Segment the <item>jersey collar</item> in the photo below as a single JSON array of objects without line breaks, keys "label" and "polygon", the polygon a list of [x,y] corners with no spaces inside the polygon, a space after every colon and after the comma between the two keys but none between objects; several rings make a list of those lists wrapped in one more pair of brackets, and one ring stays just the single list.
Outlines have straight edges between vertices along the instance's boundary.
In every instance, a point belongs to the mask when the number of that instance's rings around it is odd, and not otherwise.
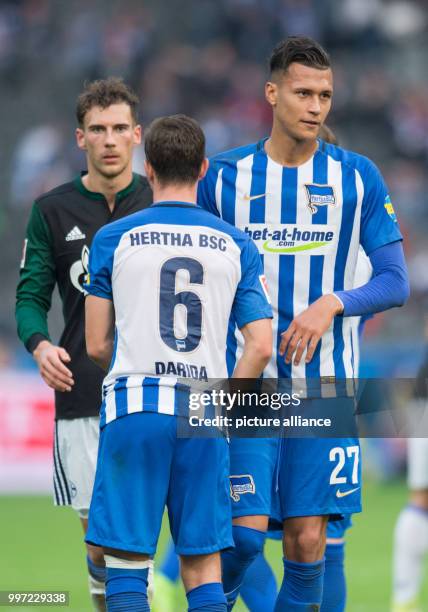
[{"label": "jersey collar", "polygon": [[[74,184],[78,191],[88,198],[95,200],[105,200],[104,195],[100,193],[88,190],[83,183],[82,178],[88,172],[84,171],[74,179]],[[134,191],[137,186],[139,176],[135,173],[133,173],[133,177],[131,183],[127,187],[120,191],[116,195],[116,202],[126,197],[130,193]]]}]

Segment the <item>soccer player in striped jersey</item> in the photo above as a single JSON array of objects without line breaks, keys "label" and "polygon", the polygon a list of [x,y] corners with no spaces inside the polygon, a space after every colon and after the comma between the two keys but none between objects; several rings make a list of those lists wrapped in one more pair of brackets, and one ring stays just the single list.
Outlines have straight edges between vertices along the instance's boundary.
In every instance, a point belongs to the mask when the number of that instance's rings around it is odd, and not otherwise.
[{"label": "soccer player in striped jersey", "polygon": [[179,425],[188,422],[191,379],[226,378],[226,344],[229,319],[232,313],[245,339],[243,353],[235,368],[235,377],[257,378],[271,357],[272,346],[271,310],[262,280],[262,266],[256,247],[245,233],[195,206],[198,179],[204,176],[208,163],[204,156],[205,142],[203,133],[196,121],[182,115],[155,120],[145,135],[146,172],[154,194],[154,206],[100,230],[95,237],[90,256],[86,306],[86,334],[88,354],[108,372],[103,384],[100,447],[86,541],[103,547],[107,569],[106,596],[108,610],[149,610],[146,591],[150,558],[155,552],[165,505],[168,509],[172,536],[181,561],[181,569],[190,611],[226,612],[226,600],[222,589],[219,551],[233,546],[229,494],[229,458],[226,440],[222,436],[204,437],[193,432],[193,437],[179,436]]},{"label": "soccer player in striped jersey", "polygon": [[[309,398],[301,409],[324,406],[315,399],[323,397],[324,383],[333,383],[337,394],[346,394],[346,386],[339,382],[356,376],[350,317],[373,313],[403,304],[408,294],[408,283],[397,220],[380,171],[367,158],[319,140],[318,133],[330,110],[333,92],[333,76],[328,55],[317,42],[304,37],[290,37],[275,48],[270,59],[270,75],[264,94],[273,111],[272,134],[256,143],[221,154],[212,159],[209,172],[200,186],[198,201],[209,210],[247,232],[256,243],[263,261],[274,312],[274,353],[264,375],[273,378],[292,378],[307,388]],[[234,474],[247,474],[255,484],[245,495],[233,496],[235,550],[223,556],[223,577],[230,608],[236,599],[246,568],[262,548],[272,504],[272,484],[279,451],[279,467],[276,480],[279,490],[281,518],[284,522],[284,579],[277,601],[277,610],[317,610],[322,599],[326,523],[329,517],[360,511],[360,469],[358,440],[351,434],[347,439],[288,439],[277,445],[274,440],[231,440],[231,487],[233,492]],[[361,244],[374,270],[374,277],[361,288],[353,288],[358,249]],[[231,368],[241,344],[239,336],[230,347],[228,364]],[[346,407],[350,400],[338,397],[335,402]]]}]

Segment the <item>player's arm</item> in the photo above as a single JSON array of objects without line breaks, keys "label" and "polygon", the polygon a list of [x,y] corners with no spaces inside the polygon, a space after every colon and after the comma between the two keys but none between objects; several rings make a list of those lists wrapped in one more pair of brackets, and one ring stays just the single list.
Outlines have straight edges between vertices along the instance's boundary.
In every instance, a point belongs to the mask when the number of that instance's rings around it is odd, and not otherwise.
[{"label": "player's arm", "polygon": [[88,355],[98,366],[107,371],[112,358],[114,342],[114,312],[113,303],[111,300],[93,295],[88,295],[85,301],[85,328],[86,346]]},{"label": "player's arm", "polygon": [[114,251],[120,237],[120,233],[112,234],[108,225],[98,231],[93,240],[89,260],[89,270],[84,287],[88,294],[85,300],[85,326],[86,348],[89,357],[104,370],[108,370],[112,357],[114,345],[114,338],[115,318],[112,288],[112,271]]},{"label": "player's arm", "polygon": [[250,322],[241,328],[244,339],[244,347],[242,355],[237,364],[233,373],[233,378],[244,378],[251,379],[259,377],[270,360],[272,353],[272,324],[271,319],[266,318]]},{"label": "player's arm", "polygon": [[48,332],[47,317],[51,304],[51,297],[56,282],[52,248],[52,238],[49,228],[36,202],[33,207],[27,228],[26,236],[21,264],[19,283],[17,289],[15,312],[19,337],[29,352],[33,355],[43,379],[50,387],[58,391],[70,391],[74,383],[72,373],[65,364],[69,362],[70,358],[66,350],[51,343]]}]

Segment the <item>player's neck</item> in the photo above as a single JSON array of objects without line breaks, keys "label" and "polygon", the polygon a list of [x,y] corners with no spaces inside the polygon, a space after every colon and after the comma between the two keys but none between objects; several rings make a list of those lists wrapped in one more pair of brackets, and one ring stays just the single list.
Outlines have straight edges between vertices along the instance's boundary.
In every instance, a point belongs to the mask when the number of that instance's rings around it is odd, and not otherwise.
[{"label": "player's neck", "polygon": [[89,191],[100,193],[104,196],[109,206],[110,210],[113,210],[117,193],[118,193],[128,187],[132,181],[132,167],[117,176],[113,177],[105,177],[95,172],[91,172],[90,168],[88,173],[82,177],[82,182]]},{"label": "player's neck", "polygon": [[270,137],[265,144],[265,150],[268,156],[275,162],[284,166],[296,167],[302,165],[312,157],[317,149],[318,145],[317,140],[300,141],[296,141],[286,134],[277,130],[273,129]]},{"label": "player's neck", "polygon": [[197,183],[192,185],[174,184],[163,186],[155,183],[153,186],[153,202],[172,201],[176,201],[192,203],[196,204],[197,187]]}]

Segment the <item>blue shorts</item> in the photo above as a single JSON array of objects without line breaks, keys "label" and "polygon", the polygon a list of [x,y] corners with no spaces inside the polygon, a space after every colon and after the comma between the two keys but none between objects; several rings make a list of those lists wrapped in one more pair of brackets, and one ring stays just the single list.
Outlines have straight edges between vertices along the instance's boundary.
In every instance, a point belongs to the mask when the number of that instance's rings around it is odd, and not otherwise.
[{"label": "blue shorts", "polygon": [[140,412],[115,419],[101,430],[97,467],[89,517],[89,522],[86,541],[98,546],[151,555],[155,553],[165,506],[168,510],[171,531],[177,553],[181,555],[193,555],[208,554],[233,546],[228,476],[229,472],[228,442],[222,437],[192,438],[177,438],[178,417],[150,412]]},{"label": "blue shorts", "polygon": [[254,438],[250,439],[244,438],[232,438],[230,442],[230,493],[232,501],[232,518],[251,515],[271,515],[272,501],[276,485],[276,478],[279,454],[279,440],[275,438]]},{"label": "blue shorts", "polygon": [[289,438],[283,440],[280,453],[278,499],[279,505],[273,515],[282,520],[293,517],[328,515],[339,518],[343,515],[361,512],[361,469],[359,440],[355,438]]},{"label": "blue shorts", "polygon": [[[342,518],[335,520],[330,520],[327,524],[326,535],[328,539],[343,539],[347,530],[352,526],[352,519],[351,515],[347,515]],[[267,537],[274,540],[282,540],[283,534],[283,526],[282,522],[272,521],[271,519],[270,524],[270,528],[267,533]]]},{"label": "blue shorts", "polygon": [[344,538],[346,532],[352,525],[352,519],[351,515],[346,515],[341,519],[337,520],[329,521],[327,525],[327,538],[340,539]]}]

